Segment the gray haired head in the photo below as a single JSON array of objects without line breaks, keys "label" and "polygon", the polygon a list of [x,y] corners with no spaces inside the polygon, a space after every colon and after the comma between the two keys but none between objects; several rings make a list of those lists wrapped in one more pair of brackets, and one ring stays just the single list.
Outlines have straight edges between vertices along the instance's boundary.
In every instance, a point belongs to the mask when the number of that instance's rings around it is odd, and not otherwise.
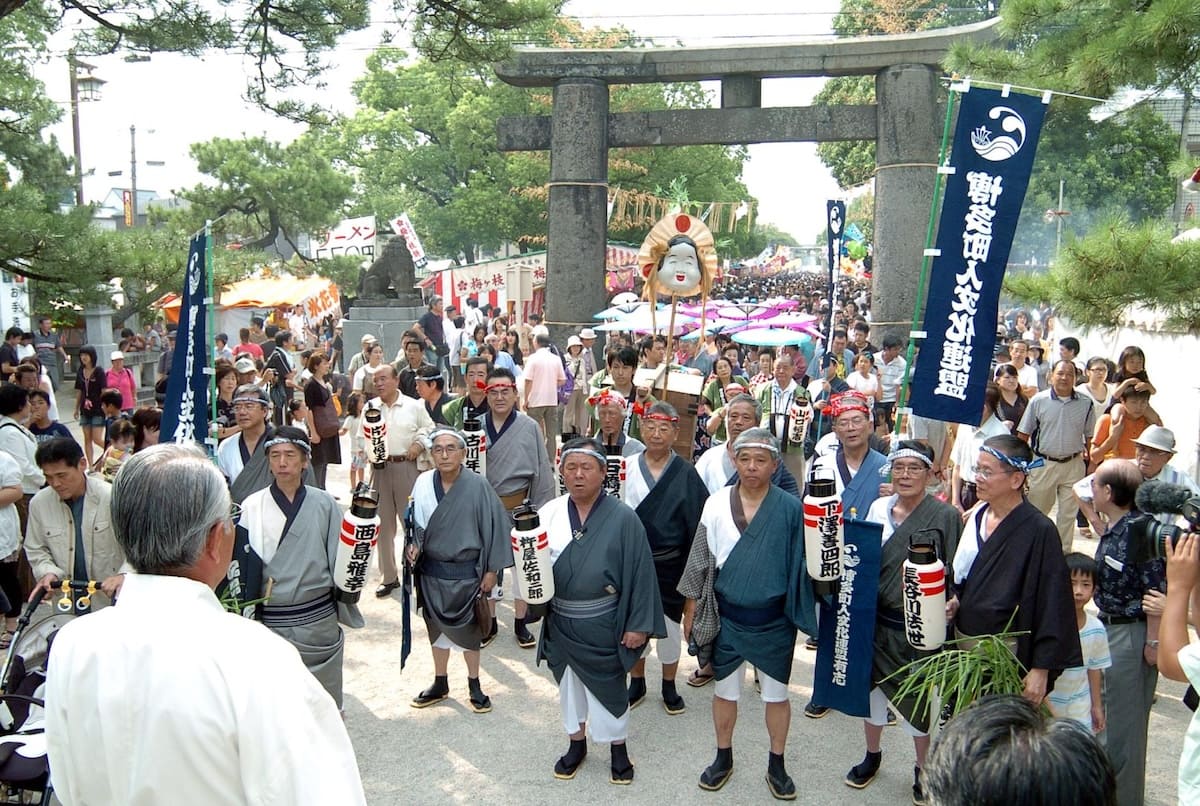
[{"label": "gray haired head", "polygon": [[757,448],[768,450],[775,459],[780,457],[780,442],[767,428],[755,427],[742,432],[735,441],[733,446],[735,455],[744,449]]},{"label": "gray haired head", "polygon": [[212,526],[230,517],[230,497],[223,475],[198,446],[163,443],[145,449],[125,461],[112,486],[111,513],[114,533],[129,562],[139,573],[173,575],[194,566],[200,555]]},{"label": "gray haired head", "polygon": [[757,423],[762,418],[763,410],[761,402],[751,395],[747,393],[743,393],[736,396],[732,399],[726,402],[726,410],[736,404],[746,404],[752,406],[754,411],[754,418]]},{"label": "gray haired head", "polygon": [[666,401],[656,401],[647,408],[646,415],[662,415],[678,421],[679,416],[678,411],[675,406]]}]

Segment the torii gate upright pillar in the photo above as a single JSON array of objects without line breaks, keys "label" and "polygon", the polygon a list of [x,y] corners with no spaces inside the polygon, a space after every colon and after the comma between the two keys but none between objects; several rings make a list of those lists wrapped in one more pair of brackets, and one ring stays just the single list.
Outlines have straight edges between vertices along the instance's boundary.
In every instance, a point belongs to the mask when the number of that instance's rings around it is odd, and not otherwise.
[{"label": "torii gate upright pillar", "polygon": [[607,240],[607,197],[609,89],[606,81],[586,78],[565,78],[553,84],[553,114],[551,120],[551,155],[548,208],[547,289],[555,292],[547,297],[547,310],[552,336],[565,345],[566,337],[593,322],[575,320],[608,307],[608,297],[603,278]]},{"label": "torii gate upright pillar", "polygon": [[936,123],[942,114],[938,102],[938,75],[929,67],[918,63],[888,67],[876,74],[876,106],[877,110],[875,202],[872,295],[872,338],[877,345],[886,334],[900,335],[906,344],[915,302],[930,207],[913,201],[933,199],[941,128]]}]

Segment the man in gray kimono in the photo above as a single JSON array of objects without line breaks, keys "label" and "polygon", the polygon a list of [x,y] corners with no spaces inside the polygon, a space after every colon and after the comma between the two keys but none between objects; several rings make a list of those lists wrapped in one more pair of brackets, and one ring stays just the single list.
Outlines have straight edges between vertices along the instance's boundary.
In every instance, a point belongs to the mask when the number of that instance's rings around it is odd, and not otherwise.
[{"label": "man in gray kimono", "polygon": [[482,692],[479,677],[482,632],[475,618],[474,605],[477,595],[489,595],[497,583],[498,571],[514,564],[510,543],[510,518],[490,484],[482,476],[465,470],[466,438],[458,431],[444,426],[432,431],[430,451],[435,468],[420,475],[413,488],[413,533],[406,556],[415,569],[418,608],[422,611],[432,649],[435,671],[434,685],[420,693],[410,704],[417,709],[427,707],[448,698],[448,661],[451,648],[463,653],[468,672],[469,705],[476,714],[492,711],[490,698]]},{"label": "man in gray kimono", "polygon": [[[545,441],[537,423],[517,409],[517,387],[513,373],[505,368],[493,368],[488,374],[486,387],[489,412],[484,418],[487,444],[486,476],[506,509],[510,512],[528,499],[538,508],[554,497],[554,474],[545,450]],[[527,607],[525,601],[514,599],[514,632],[518,645],[524,648],[532,648],[537,642],[526,626]],[[484,639],[489,644],[497,629],[493,620],[493,632]]]},{"label": "man in gray kimono", "polygon": [[306,432],[290,425],[277,428],[263,446],[274,480],[267,488],[251,494],[242,503],[229,584],[236,573],[242,603],[265,597],[266,601],[243,613],[257,617],[263,624],[295,645],[304,663],[341,709],[344,636],[340,624],[357,628],[365,625],[357,606],[334,599],[334,569],[342,519],[341,510],[333,496],[321,489],[302,483],[309,464],[310,446]]},{"label": "man in gray kimono", "polygon": [[585,734],[589,726],[594,741],[611,743],[611,784],[631,784],[635,773],[626,749],[629,709],[626,676],[639,658],[649,637],[662,638],[666,633],[655,568],[643,526],[633,510],[602,491],[607,461],[596,439],[572,439],[562,449],[561,471],[569,492],[539,509],[540,522],[548,537],[555,589],[541,634],[538,661],[545,660],[558,683],[563,726],[571,741],[568,751],[554,765],[555,778],[573,779],[587,754]]}]

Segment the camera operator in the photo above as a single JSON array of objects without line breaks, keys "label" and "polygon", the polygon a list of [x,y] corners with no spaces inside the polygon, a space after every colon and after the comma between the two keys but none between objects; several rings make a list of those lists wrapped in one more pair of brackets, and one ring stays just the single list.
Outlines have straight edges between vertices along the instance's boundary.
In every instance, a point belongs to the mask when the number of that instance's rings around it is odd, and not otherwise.
[{"label": "camera operator", "polygon": [[1135,506],[1135,495],[1143,480],[1141,469],[1128,459],[1104,460],[1091,480],[1094,509],[1108,526],[1100,538],[1096,555],[1097,579],[1094,601],[1100,611],[1099,617],[1107,631],[1112,665],[1105,673],[1105,688],[1111,695],[1105,698],[1108,753],[1117,776],[1118,802],[1123,805],[1144,803],[1146,746],[1149,716],[1158,675],[1157,660],[1159,618],[1163,601],[1148,592],[1162,592],[1166,571],[1163,559],[1142,559],[1132,522],[1140,515]]},{"label": "camera operator", "polygon": [[[1161,627],[1161,669],[1166,678],[1200,687],[1200,644],[1190,644],[1187,630],[1189,599],[1196,612],[1200,612],[1200,589],[1196,586],[1200,577],[1200,537],[1195,534],[1185,534],[1175,541],[1166,541],[1168,591]],[[1192,718],[1184,739],[1178,774],[1178,795],[1180,803],[1195,803],[1200,797],[1200,710]]]},{"label": "camera operator", "polygon": [[[1136,450],[1134,461],[1141,472],[1144,481],[1160,481],[1170,484],[1189,488],[1193,494],[1200,495],[1200,487],[1186,474],[1168,464],[1175,454],[1175,437],[1172,431],[1162,426],[1153,425],[1146,428],[1134,442]],[[1107,527],[1099,518],[1092,503],[1091,475],[1074,484],[1073,491],[1082,511],[1097,535],[1103,534]],[[1172,525],[1176,515],[1168,513],[1153,513],[1157,519],[1165,525]]]}]

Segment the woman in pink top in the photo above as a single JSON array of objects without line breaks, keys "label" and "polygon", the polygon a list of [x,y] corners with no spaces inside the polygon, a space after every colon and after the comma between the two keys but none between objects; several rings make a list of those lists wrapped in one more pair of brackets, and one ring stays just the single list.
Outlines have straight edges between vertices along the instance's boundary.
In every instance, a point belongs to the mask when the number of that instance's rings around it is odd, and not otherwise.
[{"label": "woman in pink top", "polygon": [[124,365],[124,353],[118,350],[111,353],[111,368],[107,373],[106,383],[108,388],[116,389],[122,393],[122,411],[130,415],[135,408],[137,384],[133,371]]}]

